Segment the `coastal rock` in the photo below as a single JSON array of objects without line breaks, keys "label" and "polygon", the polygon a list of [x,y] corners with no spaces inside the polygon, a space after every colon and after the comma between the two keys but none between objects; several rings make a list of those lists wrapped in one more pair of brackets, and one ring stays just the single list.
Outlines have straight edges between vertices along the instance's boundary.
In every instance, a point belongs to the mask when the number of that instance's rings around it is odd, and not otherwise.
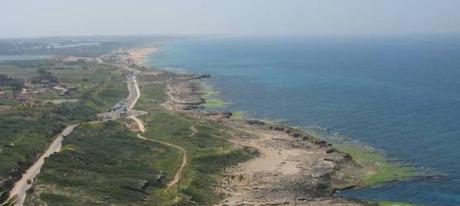
[{"label": "coastal rock", "polygon": [[231,112],[204,112],[204,115],[210,117],[221,119],[223,118],[224,119],[228,119],[232,117],[233,115],[233,113]]},{"label": "coastal rock", "polygon": [[262,121],[256,120],[246,120],[246,121],[249,125],[253,125],[262,126],[266,125],[266,123]]}]

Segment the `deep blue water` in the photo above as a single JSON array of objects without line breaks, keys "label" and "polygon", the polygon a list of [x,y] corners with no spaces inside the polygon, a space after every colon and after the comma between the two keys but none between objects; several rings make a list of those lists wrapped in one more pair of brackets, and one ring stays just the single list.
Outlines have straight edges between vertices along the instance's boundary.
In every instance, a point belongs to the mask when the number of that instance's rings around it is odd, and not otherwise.
[{"label": "deep blue water", "polygon": [[157,68],[178,69],[196,73],[212,74],[215,86],[222,92],[221,96],[230,103],[228,110],[245,112],[253,117],[285,120],[292,124],[303,126],[320,126],[347,136],[383,151],[392,159],[401,160],[422,170],[447,175],[438,179],[420,179],[404,182],[393,183],[378,187],[341,192],[340,195],[376,200],[387,200],[436,205],[460,205],[460,37],[412,37],[338,38],[217,38],[186,40],[173,42],[161,48],[160,52],[149,57],[148,62]]}]

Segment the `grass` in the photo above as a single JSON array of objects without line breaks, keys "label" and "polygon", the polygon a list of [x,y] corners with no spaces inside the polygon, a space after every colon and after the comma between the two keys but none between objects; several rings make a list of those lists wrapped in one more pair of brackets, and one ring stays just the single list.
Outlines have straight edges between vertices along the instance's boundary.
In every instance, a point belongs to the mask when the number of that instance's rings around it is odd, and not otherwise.
[{"label": "grass", "polygon": [[[120,122],[110,122],[96,126],[87,124],[79,127],[70,135],[65,138],[63,150],[47,159],[46,163],[35,184],[35,190],[40,192],[38,197],[32,195],[28,201],[38,202],[43,201],[50,205],[61,205],[63,201],[71,205],[149,205],[156,200],[151,192],[163,186],[165,182],[157,177],[162,173],[162,166],[171,161],[176,162],[177,151],[159,144],[138,139],[135,134],[124,127]],[[143,190],[142,186],[149,181],[150,185]]]},{"label": "grass", "polygon": [[5,112],[0,113],[0,144],[0,179],[5,180],[9,180],[5,184],[1,185],[4,190],[12,186],[12,181],[16,176],[18,172],[11,172],[14,171],[20,171],[28,167],[38,156],[48,144],[50,144],[53,138],[64,126],[69,120],[64,116],[54,113],[57,108],[51,105],[46,105],[41,107],[35,108],[17,107]]},{"label": "grass", "polygon": [[[142,95],[135,109],[147,111],[148,115],[141,117],[145,124],[147,131],[144,136],[149,139],[165,141],[185,148],[188,154],[187,165],[184,169],[180,183],[164,193],[165,184],[172,180],[181,162],[181,153],[173,148],[136,138],[136,134],[127,130],[121,122],[113,122],[102,124],[83,124],[64,140],[62,151],[47,159],[41,173],[37,178],[33,195],[28,195],[27,203],[38,203],[45,202],[49,205],[59,205],[63,202],[74,205],[211,205],[223,198],[214,189],[218,183],[224,168],[245,161],[258,155],[254,149],[243,147],[237,147],[227,140],[235,131],[219,123],[192,118],[163,109],[159,104],[166,100],[166,82],[173,74],[166,73],[162,75],[139,77]],[[71,97],[81,99],[76,103],[67,103],[60,105],[45,105],[50,111],[38,107],[33,115],[25,115],[15,110],[11,111],[16,119],[0,118],[0,126],[11,124],[20,126],[20,128],[13,128],[7,132],[23,131],[26,125],[33,125],[31,129],[41,129],[36,136],[29,132],[25,135],[19,132],[15,136],[7,135],[10,139],[2,143],[7,145],[11,141],[23,142],[25,148],[30,147],[34,149],[29,152],[15,149],[19,153],[37,155],[52,138],[42,133],[53,126],[45,124],[37,126],[38,122],[46,121],[50,123],[54,120],[30,118],[55,118],[57,122],[94,121],[96,112],[102,112],[127,95],[126,85],[117,69],[103,66],[93,67],[86,65],[71,65],[67,68],[48,68],[59,78],[73,85],[79,85],[80,90]],[[363,177],[363,185],[370,185],[410,177],[415,173],[411,168],[389,162],[384,156],[376,151],[350,144],[336,144],[337,149],[350,154],[360,164],[370,164],[376,166],[376,172]],[[212,98],[217,92],[210,90],[206,95],[208,107],[219,107],[225,105],[224,101]],[[4,172],[13,167],[17,160],[1,160],[0,171]],[[382,202],[382,206],[403,204],[397,203]],[[243,113],[235,113],[234,118],[244,118]],[[13,153],[9,158],[16,158],[21,156]],[[157,181],[160,174],[165,175],[161,181]],[[147,182],[151,183],[147,188],[141,188]],[[56,98],[52,94],[43,98]],[[0,115],[8,115],[9,111]],[[17,122],[24,122],[23,126]]]},{"label": "grass", "polygon": [[[81,89],[71,97],[81,100],[74,103],[66,103],[58,105],[54,105],[50,103],[31,106],[25,106],[14,100],[1,100],[0,105],[8,105],[13,106],[8,110],[0,113],[0,157],[0,180],[7,180],[0,185],[0,188],[6,190],[11,187],[14,180],[20,177],[21,172],[30,166],[35,159],[41,154],[59,132],[67,125],[77,122],[95,120],[97,113],[105,111],[122,98],[127,95],[127,89],[120,75],[116,75],[114,68],[104,66],[76,65],[71,69],[65,69],[65,72],[55,72],[60,69],[53,62],[47,61],[37,61],[35,62],[28,62],[26,66],[20,63],[7,65],[6,67],[0,66],[0,73],[17,75],[21,77],[33,76],[37,74],[35,67],[46,66],[51,72],[56,73],[59,78],[75,84],[87,84],[87,88]],[[63,98],[59,96],[47,95],[49,96],[37,96],[37,98],[43,100],[49,98]],[[84,72],[89,69],[91,72]],[[16,72],[21,70],[21,74]],[[80,79],[86,79],[84,82]]]},{"label": "grass", "polygon": [[[85,124],[79,127],[69,136],[64,139],[62,152],[49,157],[37,179],[33,195],[28,195],[28,204],[45,202],[49,205],[58,205],[63,202],[74,205],[210,205],[222,198],[213,189],[220,179],[220,175],[225,167],[244,161],[257,155],[256,151],[249,148],[237,148],[227,141],[232,131],[219,123],[195,119],[182,115],[167,111],[160,107],[160,103],[166,100],[165,87],[169,73],[163,76],[140,77],[139,81],[141,86],[142,96],[135,109],[148,111],[148,115],[141,117],[145,124],[147,131],[144,135],[146,138],[164,141],[183,147],[187,151],[188,163],[183,172],[180,184],[165,192],[165,184],[172,180],[181,162],[182,153],[174,148],[136,138],[134,133],[129,131],[119,122],[114,122],[103,124]],[[126,85],[114,75],[91,89],[85,94],[80,102],[82,108],[88,108],[92,111],[100,110],[122,96]],[[139,186],[147,181],[151,181],[160,174],[165,174],[160,184],[155,184],[150,187],[143,189]],[[67,105],[65,111],[69,112],[79,105]]]},{"label": "grass", "polygon": [[[221,124],[209,121],[196,119],[164,110],[160,107],[159,100],[165,100],[164,91],[167,77],[160,75],[141,81],[143,85],[152,85],[152,86],[141,86],[142,95],[136,109],[150,112],[147,116],[142,117],[147,127],[147,131],[144,137],[168,142],[185,148],[189,157],[188,164],[183,172],[183,176],[179,194],[177,186],[168,191],[169,203],[179,205],[211,205],[216,202],[221,198],[213,189],[218,182],[221,174],[224,168],[238,163],[244,161],[257,155],[256,151],[249,148],[237,148],[227,141],[233,131]],[[173,173],[168,173],[167,179],[170,180]],[[192,131],[192,127],[196,128],[197,132]],[[176,168],[179,164],[180,163],[176,163]],[[155,82],[154,86],[151,82]]]},{"label": "grass", "polygon": [[216,185],[224,168],[237,164],[237,163],[246,161],[254,156],[258,155],[257,151],[251,148],[245,147],[244,148],[236,149],[229,152],[217,154],[207,155],[195,158],[193,167],[191,169],[195,170],[193,178],[187,187],[183,191],[184,194],[190,198],[187,199],[182,199],[181,205],[212,205],[222,198],[212,190]]}]

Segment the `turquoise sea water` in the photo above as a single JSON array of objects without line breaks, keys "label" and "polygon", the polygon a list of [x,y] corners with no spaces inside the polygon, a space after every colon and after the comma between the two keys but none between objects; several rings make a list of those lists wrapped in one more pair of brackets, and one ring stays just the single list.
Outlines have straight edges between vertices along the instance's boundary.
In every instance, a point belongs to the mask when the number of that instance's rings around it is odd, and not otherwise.
[{"label": "turquoise sea water", "polygon": [[392,183],[376,187],[338,192],[340,195],[375,200],[387,200],[420,203],[428,205],[460,205],[460,38],[449,36],[437,37],[426,37],[325,38],[219,38],[197,39],[172,42],[161,48],[159,53],[154,54],[148,58],[147,63],[160,68],[210,74],[214,75],[212,81],[221,92],[221,97],[230,103],[226,110],[242,111],[253,117],[285,120],[289,123],[303,127],[319,126],[379,149],[391,159],[404,162],[424,171],[443,175],[439,178],[419,178],[409,181]]}]

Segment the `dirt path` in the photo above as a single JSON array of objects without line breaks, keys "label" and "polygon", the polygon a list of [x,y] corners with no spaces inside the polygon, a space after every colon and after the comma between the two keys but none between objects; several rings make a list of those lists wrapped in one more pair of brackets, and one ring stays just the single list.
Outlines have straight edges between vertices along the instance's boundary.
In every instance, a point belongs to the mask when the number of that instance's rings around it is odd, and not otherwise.
[{"label": "dirt path", "polygon": [[[167,190],[171,188],[171,187],[175,185],[180,181],[181,175],[183,170],[187,164],[187,153],[185,149],[184,148],[177,145],[162,141],[152,139],[148,139],[143,136],[140,134],[138,134],[137,137],[143,140],[148,141],[149,141],[165,145],[174,148],[178,150],[182,153],[182,161],[180,166],[176,172],[173,179],[167,185],[166,191]],[[145,132],[145,128],[142,121],[136,117],[132,116],[128,117],[132,119],[133,119],[138,125],[140,131],[143,133]]]},{"label": "dirt path", "polygon": [[[171,187],[175,185],[180,181],[183,169],[184,169],[187,164],[187,154],[186,150],[182,147],[177,145],[162,141],[150,139],[148,139],[143,136],[139,134],[138,133],[137,137],[144,140],[153,142],[165,145],[174,148],[178,150],[182,153],[182,161],[180,166],[176,172],[173,179],[167,185],[166,191],[167,190],[171,188]],[[134,107],[141,95],[141,94],[136,78],[136,76],[133,76],[128,82],[129,97],[133,97],[128,99],[129,110],[130,109]],[[138,118],[134,116],[129,116],[130,119],[134,120],[137,124],[140,131],[140,132],[144,133],[145,131],[145,127],[142,121]],[[196,129],[192,126],[194,128],[191,128],[194,133],[196,133]],[[133,91],[136,94],[132,95]],[[131,84],[130,82],[132,82],[132,86]],[[130,99],[132,99],[131,103]]]},{"label": "dirt path", "polygon": [[138,118],[134,116],[130,116],[127,118],[129,118],[135,121],[138,126],[140,132],[144,133],[145,131],[145,127],[141,120]]},{"label": "dirt path", "polygon": [[74,124],[67,127],[59,134],[58,134],[54,140],[47,149],[44,154],[42,154],[36,162],[28,169],[26,171],[22,176],[20,180],[16,182],[14,186],[10,192],[9,200],[15,200],[14,206],[23,206],[26,195],[26,191],[32,186],[34,178],[39,174],[42,167],[44,163],[46,158],[55,153],[60,151],[62,146],[62,142],[64,138],[69,135],[78,124]]},{"label": "dirt path", "polygon": [[175,185],[180,181],[183,169],[184,169],[187,164],[187,154],[186,150],[182,147],[166,142],[152,139],[148,139],[139,134],[138,135],[137,137],[144,140],[153,142],[161,144],[174,148],[178,150],[182,153],[182,161],[180,166],[177,170],[174,176],[173,180],[172,180],[167,184],[166,191],[170,189],[171,187]]}]

